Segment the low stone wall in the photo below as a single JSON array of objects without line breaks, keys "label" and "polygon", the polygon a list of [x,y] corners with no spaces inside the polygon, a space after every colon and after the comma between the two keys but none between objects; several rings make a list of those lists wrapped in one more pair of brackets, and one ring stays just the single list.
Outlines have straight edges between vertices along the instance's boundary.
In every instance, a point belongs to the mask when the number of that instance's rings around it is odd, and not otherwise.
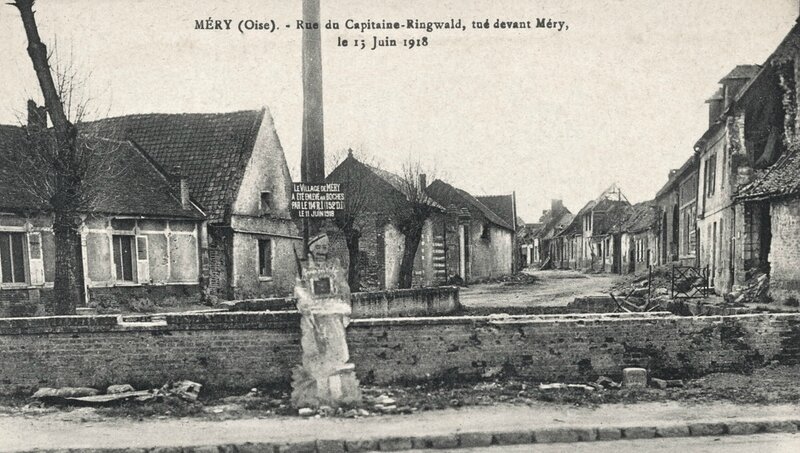
[{"label": "low stone wall", "polygon": [[[497,367],[517,375],[543,381],[583,381],[599,375],[618,376],[624,366],[642,366],[658,377],[683,377],[728,370],[749,370],[775,360],[785,363],[800,363],[800,314],[756,314],[735,316],[679,317],[667,313],[627,314],[403,318],[354,320],[348,329],[351,356],[361,382],[382,384],[400,381],[420,381],[440,377],[471,378]],[[204,384],[209,389],[241,389],[289,382],[292,368],[300,363],[299,313],[293,312],[228,312],[217,313],[124,317],[108,316],[20,318],[0,319],[0,393],[29,392],[37,387],[88,386],[103,388],[110,384],[129,383],[138,388],[153,388],[173,379],[191,379]]]},{"label": "low stone wall", "polygon": [[352,294],[352,318],[396,317],[433,316],[454,313],[461,308],[459,300],[459,288],[455,286],[405,289],[357,293]]},{"label": "low stone wall", "polygon": [[[351,298],[352,312],[351,318],[396,317],[435,316],[456,313],[461,307],[459,300],[459,288],[454,286],[421,288],[354,293]],[[254,299],[224,302],[220,305],[232,311],[266,311],[293,310],[297,301],[293,298],[271,298],[269,299]]]}]

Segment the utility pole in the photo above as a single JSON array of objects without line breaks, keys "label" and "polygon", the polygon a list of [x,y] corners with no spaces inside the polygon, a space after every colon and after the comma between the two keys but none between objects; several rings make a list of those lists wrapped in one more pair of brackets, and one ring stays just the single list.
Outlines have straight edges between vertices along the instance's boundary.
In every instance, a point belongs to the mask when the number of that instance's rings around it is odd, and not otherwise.
[{"label": "utility pole", "polygon": [[[303,111],[301,171],[301,179],[304,184],[322,184],[325,178],[324,149],[323,102],[322,80],[320,6],[319,0],[303,0],[303,20],[305,24],[302,34]],[[308,256],[308,244],[311,233],[315,233],[319,226],[319,221],[304,218],[303,225],[304,258]]]}]

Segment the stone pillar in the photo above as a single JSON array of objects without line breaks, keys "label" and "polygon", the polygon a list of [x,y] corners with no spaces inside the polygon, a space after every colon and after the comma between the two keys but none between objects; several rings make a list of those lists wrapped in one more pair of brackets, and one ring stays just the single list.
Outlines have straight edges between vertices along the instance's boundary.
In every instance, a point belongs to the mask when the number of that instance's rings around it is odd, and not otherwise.
[{"label": "stone pillar", "polygon": [[346,327],[349,323],[351,310],[350,294],[345,271],[336,258],[328,258],[328,238],[324,234],[310,240],[309,246],[311,253],[307,259],[300,262],[302,274],[297,278],[295,289],[297,307],[301,314],[301,328],[302,364],[293,371],[292,403],[296,408],[328,406],[334,407],[360,402],[361,396],[353,365],[349,363],[349,353],[346,338]]}]

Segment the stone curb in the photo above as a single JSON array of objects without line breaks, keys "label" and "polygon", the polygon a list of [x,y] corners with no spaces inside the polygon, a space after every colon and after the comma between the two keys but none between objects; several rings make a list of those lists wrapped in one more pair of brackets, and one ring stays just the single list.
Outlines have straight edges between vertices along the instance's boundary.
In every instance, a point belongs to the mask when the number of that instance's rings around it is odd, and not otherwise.
[{"label": "stone curb", "polygon": [[584,426],[546,427],[521,430],[486,432],[463,432],[446,435],[414,436],[400,436],[344,440],[324,439],[320,440],[283,443],[250,443],[180,447],[82,449],[30,450],[39,453],[72,453],[85,451],[111,453],[331,453],[385,451],[398,451],[416,449],[450,449],[484,447],[496,445],[513,445],[537,443],[563,443],[636,439],[738,435],[748,435],[766,433],[797,433],[800,426],[800,419],[740,419],[742,420],[708,421],[685,423],[641,425],[607,426],[593,428]]}]

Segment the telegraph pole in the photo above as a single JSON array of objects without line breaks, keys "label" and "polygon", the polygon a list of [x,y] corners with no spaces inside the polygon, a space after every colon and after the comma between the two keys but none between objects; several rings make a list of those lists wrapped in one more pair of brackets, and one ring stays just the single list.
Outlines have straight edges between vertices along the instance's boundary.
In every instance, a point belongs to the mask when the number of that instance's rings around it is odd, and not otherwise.
[{"label": "telegraph pole", "polygon": [[[325,178],[324,151],[323,104],[321,50],[321,44],[320,5],[319,0],[303,0],[303,20],[305,24],[302,33],[303,112],[301,170],[301,179],[304,184],[322,184]],[[319,226],[319,221],[304,218],[303,225],[304,258],[308,256],[308,244],[311,233],[315,233]]]}]

